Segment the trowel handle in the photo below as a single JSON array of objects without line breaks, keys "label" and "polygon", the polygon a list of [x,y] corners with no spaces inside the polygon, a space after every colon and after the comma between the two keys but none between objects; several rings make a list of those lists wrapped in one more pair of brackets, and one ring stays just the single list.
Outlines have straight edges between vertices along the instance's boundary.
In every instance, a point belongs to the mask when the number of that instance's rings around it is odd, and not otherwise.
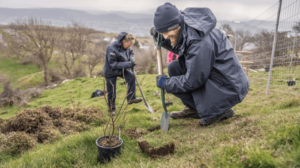
[{"label": "trowel handle", "polygon": [[158,69],[158,73],[159,75],[163,75],[163,67],[162,58],[162,54],[161,49],[157,49],[157,59]]}]

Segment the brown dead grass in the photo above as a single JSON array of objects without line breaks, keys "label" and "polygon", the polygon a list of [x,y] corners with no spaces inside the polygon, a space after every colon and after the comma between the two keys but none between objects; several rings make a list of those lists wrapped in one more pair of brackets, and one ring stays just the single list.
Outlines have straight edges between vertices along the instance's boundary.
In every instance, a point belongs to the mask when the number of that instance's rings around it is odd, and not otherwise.
[{"label": "brown dead grass", "polygon": [[3,137],[1,148],[0,146],[1,152],[8,153],[12,155],[14,155],[19,154],[32,148],[36,143],[36,139],[32,136],[23,132],[10,132],[4,139]]},{"label": "brown dead grass", "polygon": [[98,108],[91,107],[87,108],[66,109],[62,109],[59,107],[44,106],[37,109],[26,109],[20,112],[14,117],[7,120],[0,119],[0,152],[4,152],[12,154],[17,154],[29,149],[33,147],[35,143],[45,143],[52,142],[58,139],[63,135],[72,134],[88,130],[90,128],[89,124],[93,122],[97,122],[102,121],[104,115],[102,111]]}]

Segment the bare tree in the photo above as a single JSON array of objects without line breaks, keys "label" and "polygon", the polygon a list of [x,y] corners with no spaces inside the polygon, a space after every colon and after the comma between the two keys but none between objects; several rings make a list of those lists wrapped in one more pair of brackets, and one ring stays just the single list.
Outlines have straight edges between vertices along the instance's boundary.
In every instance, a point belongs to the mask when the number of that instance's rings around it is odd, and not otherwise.
[{"label": "bare tree", "polygon": [[236,44],[237,42],[236,46],[236,50],[242,51],[244,48],[246,43],[252,42],[253,40],[251,32],[248,30],[236,30],[235,32]]},{"label": "bare tree", "polygon": [[235,33],[232,28],[229,24],[222,24],[220,27],[220,29],[225,31],[227,35],[230,34],[234,35]]},{"label": "bare tree", "polygon": [[255,34],[253,38],[253,42],[256,47],[255,51],[254,52],[258,53],[267,52],[271,52],[272,50],[273,37],[273,32],[272,32],[265,30],[261,30],[261,31]]},{"label": "bare tree", "polygon": [[79,59],[80,60],[82,58],[86,51],[87,44],[89,40],[89,38],[90,30],[88,29],[83,25],[79,23],[74,21],[71,26],[69,26],[66,30],[62,39],[60,42],[59,48],[61,51],[62,56],[58,59],[58,63],[61,64],[60,69],[68,78],[71,78],[76,77],[74,73],[72,73],[76,67],[76,62],[78,62],[78,67],[80,63]]},{"label": "bare tree", "polygon": [[[235,36],[235,33],[232,28],[229,24],[222,24],[220,27],[220,29],[225,31],[226,33],[226,35],[232,34],[231,35]],[[235,42],[235,38],[236,37],[232,38],[229,39],[232,45],[235,45],[236,41]]]},{"label": "bare tree", "polygon": [[87,47],[87,54],[84,60],[84,63],[88,66],[89,72],[90,77],[92,77],[92,73],[96,65],[97,65],[105,60],[106,48],[108,44],[107,42],[101,41],[103,42],[95,43],[90,43]]},{"label": "bare tree", "polygon": [[296,24],[296,25],[293,26],[293,30],[297,32],[298,33],[300,33],[300,22],[299,20]]},{"label": "bare tree", "polygon": [[29,18],[27,19],[21,20],[17,20],[15,23],[11,24],[11,26],[15,32],[17,36],[17,47],[19,47],[24,51],[29,53],[37,60],[35,63],[42,66],[44,70],[44,81],[47,86],[49,82],[48,75],[48,65],[51,58],[52,57],[56,42],[59,40],[60,36],[55,30],[55,27],[50,24],[52,23],[43,21],[35,18]]}]

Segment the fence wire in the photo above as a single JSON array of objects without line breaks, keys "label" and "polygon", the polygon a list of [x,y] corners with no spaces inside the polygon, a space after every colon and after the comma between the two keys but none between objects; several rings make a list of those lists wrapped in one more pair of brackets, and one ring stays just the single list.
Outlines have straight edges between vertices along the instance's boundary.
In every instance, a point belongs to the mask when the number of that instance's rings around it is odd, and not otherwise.
[{"label": "fence wire", "polygon": [[[275,92],[282,92],[300,95],[300,0],[283,0],[281,5],[275,53],[273,61],[272,73],[269,90]],[[252,51],[252,54],[244,55],[242,60],[244,61],[254,62],[251,64],[243,65],[250,69],[248,75],[251,83],[258,83],[267,86],[268,80],[268,76],[270,68],[271,56],[278,12],[280,2],[279,1],[252,20],[240,27],[240,30],[251,33],[251,38],[242,46],[249,51]]]}]

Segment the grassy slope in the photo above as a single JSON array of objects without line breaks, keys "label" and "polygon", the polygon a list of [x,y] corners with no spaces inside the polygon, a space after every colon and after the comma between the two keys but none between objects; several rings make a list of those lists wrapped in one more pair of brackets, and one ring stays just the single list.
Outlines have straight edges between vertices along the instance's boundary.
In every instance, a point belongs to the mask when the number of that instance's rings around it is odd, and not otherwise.
[{"label": "grassy slope", "polygon": [[[25,88],[37,87],[44,84],[44,82],[43,75],[44,77],[43,71],[42,71],[35,66],[35,65],[31,63],[27,65],[23,65],[21,64],[19,59],[13,57],[7,59],[1,58],[1,54],[0,57],[0,74],[3,74],[10,78],[12,82],[12,87],[14,88],[27,89]],[[13,106],[14,107],[0,107],[0,113],[6,111],[9,113],[2,115],[0,115],[1,118],[8,118],[15,115],[18,110],[21,110],[17,107]],[[95,67],[93,73],[97,73],[103,69],[103,64],[100,64]],[[52,60],[49,64],[49,68],[54,68],[57,64],[53,61]],[[3,91],[3,88],[1,82],[0,84],[0,93],[4,92]],[[55,58],[55,56],[52,57]],[[88,70],[85,71],[88,72]]]},{"label": "grassy slope", "polygon": [[[13,88],[18,88],[22,89],[30,87],[34,87],[38,86],[43,83],[43,75],[38,68],[34,65],[33,64],[25,65],[20,64],[16,58],[5,59],[1,58],[0,61],[0,73],[5,75],[11,79]],[[18,109],[19,108],[14,106],[12,107],[0,107],[0,112],[8,111],[8,114],[0,115],[1,118],[8,118],[14,115]],[[0,84],[0,93],[4,92],[3,91],[3,88],[1,82]]]},{"label": "grassy slope", "polygon": [[[250,92],[243,102],[234,108],[237,114],[233,118],[223,122],[206,127],[200,127],[197,120],[192,119],[188,120],[170,120],[170,131],[163,133],[160,131],[156,131],[143,136],[142,139],[148,141],[155,147],[172,141],[176,144],[176,153],[162,158],[154,159],[149,158],[141,152],[137,144],[137,140],[133,140],[122,133],[122,137],[125,143],[122,148],[122,155],[113,161],[100,167],[198,167],[205,165],[209,167],[294,167],[300,166],[300,150],[299,146],[300,134],[299,120],[300,101],[299,97],[271,92],[270,95],[265,95],[265,84],[251,82]],[[65,137],[55,143],[37,146],[32,150],[21,155],[13,157],[0,154],[1,167],[94,167],[101,166],[96,162],[97,154],[97,149],[95,145],[95,141],[97,137],[102,136],[102,131],[103,125],[86,132]],[[47,104],[54,106],[71,107],[70,96],[74,99],[75,102],[81,102],[80,106],[97,106],[106,111],[105,101],[101,98],[91,99],[89,98],[94,89],[103,89],[103,82],[101,78],[92,79],[88,78],[80,78],[68,83],[63,84],[59,87],[55,89],[45,91],[41,98],[34,100],[30,103],[30,107],[34,108]],[[131,128],[140,128],[145,131],[149,128],[159,125],[162,110],[160,98],[153,95],[153,92],[157,91],[155,84],[155,75],[146,75],[142,86],[149,103],[157,113],[151,115],[142,103],[129,106],[127,115],[128,119],[126,129]],[[176,97],[168,96],[175,104],[167,109],[170,111],[180,110],[184,107]],[[119,106],[124,97],[125,93],[125,87],[120,85],[118,80],[117,92]],[[140,80],[144,75],[140,75]]]}]

